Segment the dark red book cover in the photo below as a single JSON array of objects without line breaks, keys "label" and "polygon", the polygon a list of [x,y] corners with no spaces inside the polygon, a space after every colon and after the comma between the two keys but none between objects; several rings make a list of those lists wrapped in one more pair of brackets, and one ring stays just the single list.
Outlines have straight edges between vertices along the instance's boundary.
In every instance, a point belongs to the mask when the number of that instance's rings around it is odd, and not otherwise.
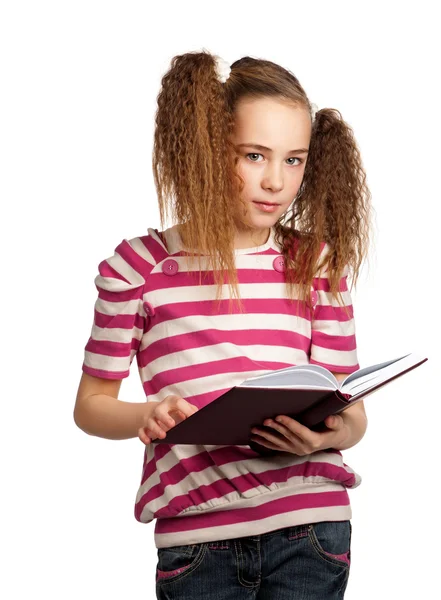
[{"label": "dark red book cover", "polygon": [[[279,387],[235,386],[198,411],[169,430],[163,439],[154,439],[152,443],[170,443],[216,445],[248,445],[263,454],[277,453],[250,440],[252,427],[256,426],[264,428],[263,421],[281,415],[287,415],[313,430],[320,431],[327,430],[324,421],[328,415],[340,413],[351,405],[351,396],[354,403],[420,365],[428,359],[424,358],[400,372],[352,396],[339,390],[305,388],[297,389]],[[269,427],[268,431],[275,433],[274,429]]]}]

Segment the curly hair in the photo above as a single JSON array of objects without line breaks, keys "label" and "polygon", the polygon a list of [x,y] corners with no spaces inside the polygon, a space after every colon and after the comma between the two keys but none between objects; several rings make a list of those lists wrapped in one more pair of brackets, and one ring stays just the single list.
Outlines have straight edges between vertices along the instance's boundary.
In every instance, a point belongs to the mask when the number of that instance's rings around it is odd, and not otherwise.
[{"label": "curly hair", "polygon": [[[205,50],[201,52],[190,52],[173,58],[169,69],[162,79],[157,101],[152,164],[162,227],[171,212],[173,220],[180,224],[181,236],[187,249],[187,260],[199,256],[199,283],[202,276],[200,259],[203,254],[213,270],[219,301],[223,283],[227,283],[241,306],[233,244],[238,202],[246,206],[241,194],[245,183],[236,169],[238,157],[230,136],[234,130],[236,104],[243,98],[259,99],[269,97],[311,111],[311,104],[297,78],[288,70],[270,61],[246,56],[232,63],[230,76],[224,84],[217,77],[215,56]],[[357,282],[360,267],[367,253],[370,227],[370,193],[366,183],[366,176],[352,130],[336,109],[324,108],[317,112],[312,126],[309,152],[301,185],[288,213],[281,216],[275,224],[275,238],[283,253],[288,297],[294,302],[294,287],[300,300],[311,308],[310,288],[318,269],[327,269],[330,292],[338,301],[339,283],[343,274],[353,271],[353,285]],[[319,266],[318,262],[323,242],[327,242],[330,248]]]}]

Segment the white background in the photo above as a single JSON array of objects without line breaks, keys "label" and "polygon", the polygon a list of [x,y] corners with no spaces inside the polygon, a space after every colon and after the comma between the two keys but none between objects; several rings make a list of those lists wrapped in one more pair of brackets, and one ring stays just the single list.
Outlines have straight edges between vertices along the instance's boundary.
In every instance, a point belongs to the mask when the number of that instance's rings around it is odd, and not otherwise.
[{"label": "white background", "polygon": [[[336,107],[353,129],[360,148],[376,213],[371,258],[353,295],[361,367],[416,351],[430,358],[424,365],[366,399],[369,427],[361,443],[344,452],[344,461],[363,476],[361,487],[349,492],[353,511],[352,566],[346,597],[350,600],[401,598],[439,598],[439,434],[438,340],[440,333],[438,276],[440,140],[439,34],[432,2],[321,2],[173,2],[57,1],[23,2],[9,0],[0,5],[0,47],[2,336],[1,535],[4,552],[1,585],[3,598],[91,599],[154,598],[156,551],[153,538],[154,522],[142,526],[133,516],[135,494],[140,480],[144,446],[138,439],[111,441],[86,435],[74,425],[73,410],[85,347],[92,323],[98,262],[112,254],[118,242],[160,225],[151,167],[153,120],[160,80],[174,55],[205,48],[231,63],[245,55],[270,59],[293,71],[312,101],[321,107]],[[129,378],[124,380],[119,398],[129,401],[144,401],[135,361]]]}]

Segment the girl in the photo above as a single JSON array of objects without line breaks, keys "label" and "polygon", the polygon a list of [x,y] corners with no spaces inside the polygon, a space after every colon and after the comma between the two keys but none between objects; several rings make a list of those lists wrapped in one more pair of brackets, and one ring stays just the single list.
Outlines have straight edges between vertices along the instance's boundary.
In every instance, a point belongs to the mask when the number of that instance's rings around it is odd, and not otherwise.
[{"label": "girl", "polygon": [[[285,415],[254,429],[248,446],[218,446],[153,443],[174,426],[245,379],[288,366],[310,363],[324,366],[341,379],[359,368],[351,297],[347,281],[350,267],[356,279],[368,246],[370,195],[352,130],[332,108],[315,111],[295,75],[270,61],[245,57],[230,66],[205,50],[174,57],[170,70],[163,76],[156,117],[153,164],[162,228],[119,243],[113,254],[100,263],[95,281],[98,292],[91,335],[86,346],[75,410],[75,422],[87,433],[113,439],[138,437],[145,445],[142,475],[136,498],[135,518],[144,524],[156,520],[154,538],[157,549],[156,598],[183,599],[336,599],[344,596],[350,570],[351,510],[347,489],[360,485],[361,477],[343,462],[341,450],[354,446],[365,434],[367,422],[362,401],[339,415],[326,418],[324,432],[314,432]],[[135,355],[147,403],[129,403],[118,400],[119,389]],[[170,207],[176,225],[163,229]]]}]

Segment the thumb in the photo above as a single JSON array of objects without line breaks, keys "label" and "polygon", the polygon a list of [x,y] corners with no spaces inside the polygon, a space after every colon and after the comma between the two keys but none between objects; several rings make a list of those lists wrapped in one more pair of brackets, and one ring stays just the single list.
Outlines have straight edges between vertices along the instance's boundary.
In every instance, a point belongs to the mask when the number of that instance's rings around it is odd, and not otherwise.
[{"label": "thumb", "polygon": [[337,429],[341,427],[343,420],[341,416],[339,415],[331,415],[326,418],[326,426],[332,429]]}]

